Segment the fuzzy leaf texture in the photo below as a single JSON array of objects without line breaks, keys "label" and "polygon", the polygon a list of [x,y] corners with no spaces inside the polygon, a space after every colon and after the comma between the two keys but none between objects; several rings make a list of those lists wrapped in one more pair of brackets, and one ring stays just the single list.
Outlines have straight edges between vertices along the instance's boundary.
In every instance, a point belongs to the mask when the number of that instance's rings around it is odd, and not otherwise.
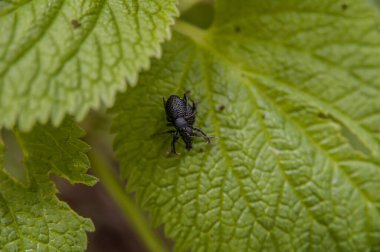
[{"label": "fuzzy leaf texture", "polygon": [[[153,62],[151,70],[141,76],[139,85],[128,93],[117,97],[113,129],[116,134],[114,146],[121,164],[123,177],[128,179],[128,191],[136,191],[139,203],[151,212],[157,225],[163,223],[168,236],[174,239],[177,251],[315,251],[380,251],[380,167],[377,158],[379,153],[380,99],[380,44],[379,17],[377,11],[365,1],[351,0],[342,2],[330,0],[256,1],[216,1],[215,19],[211,29],[204,31],[179,21],[175,27],[176,33],[172,41],[165,45],[162,60]],[[177,149],[183,155],[176,157],[167,157],[171,139],[171,135],[151,135],[167,129],[162,98],[174,94],[182,96],[185,91],[189,91],[199,107],[195,124],[208,134],[217,137],[216,144],[208,145],[201,139],[195,141],[194,148],[187,153],[180,140]]]},{"label": "fuzzy leaf texture", "polygon": [[47,126],[36,125],[30,133],[16,133],[20,142],[24,155],[24,161],[28,174],[28,184],[23,184],[13,178],[4,170],[3,163],[4,145],[0,141],[0,251],[84,251],[87,245],[86,232],[95,230],[91,221],[79,216],[65,203],[59,200],[55,195],[57,191],[54,185],[50,180],[49,174],[54,173],[66,178],[72,183],[76,182],[90,185],[96,182],[95,179],[85,174],[89,166],[89,162],[84,152],[88,150],[88,146],[77,139],[83,133],[71,120],[64,120],[63,124],[58,128]]},{"label": "fuzzy leaf texture", "polygon": [[116,91],[125,89],[127,81],[134,85],[139,69],[149,67],[149,57],[161,55],[159,43],[169,36],[169,26],[177,12],[174,0],[163,1],[153,0],[113,0],[79,1],[57,0],[50,1],[38,0],[27,0],[23,1],[0,1],[0,126],[12,127],[17,121],[22,130],[30,129],[36,121],[45,122],[50,118],[57,126],[67,113],[75,115],[80,120],[90,108],[97,107],[101,101],[109,106],[113,103]]}]

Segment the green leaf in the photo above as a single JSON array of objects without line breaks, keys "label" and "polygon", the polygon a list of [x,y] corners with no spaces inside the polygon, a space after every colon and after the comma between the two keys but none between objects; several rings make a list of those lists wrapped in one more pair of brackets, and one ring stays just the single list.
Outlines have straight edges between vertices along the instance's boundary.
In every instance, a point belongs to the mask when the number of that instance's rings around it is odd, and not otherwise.
[{"label": "green leaf", "polygon": [[[337,1],[323,0],[325,1],[308,1],[304,3],[299,1],[277,1],[263,4],[259,1],[250,1],[248,4],[244,1],[231,2],[225,1],[218,2],[218,10],[214,27],[210,39],[219,55],[223,51],[223,57],[238,66],[258,81],[273,88],[281,89],[290,94],[297,100],[301,100],[318,107],[325,113],[346,126],[372,154],[380,157],[380,101],[380,71],[378,71],[380,64],[380,20],[377,11],[360,0],[354,0],[341,2]],[[237,15],[248,18],[232,18]]]},{"label": "green leaf", "polygon": [[28,163],[32,165],[38,164],[39,168],[40,169],[45,171],[45,173],[50,171],[68,180],[72,183],[81,183],[89,185],[96,183],[96,178],[86,174],[87,171],[90,165],[87,155],[85,154],[89,149],[89,145],[78,139],[84,135],[84,131],[80,128],[71,119],[65,119],[58,128],[54,127],[51,125],[43,125],[37,124],[30,133],[17,132]]},{"label": "green leaf", "polygon": [[[380,48],[377,13],[362,1],[345,1],[346,7],[335,1],[311,1],[217,1],[216,18],[212,27],[205,32],[179,20],[175,29],[186,36],[176,34],[171,42],[165,45],[162,60],[153,62],[151,70],[142,75],[138,86],[126,94],[118,95],[114,110],[113,130],[116,134],[114,145],[124,178],[128,178],[128,190],[137,192],[137,198],[141,205],[150,211],[156,224],[164,223],[167,235],[175,240],[177,250],[216,251],[380,251],[380,164],[375,159],[357,151],[342,134],[342,127],[348,128],[372,153],[377,154],[378,136],[374,127],[379,116],[376,97],[377,74],[375,69],[380,67],[380,57],[375,57]],[[171,135],[152,135],[167,129],[162,99],[172,94],[182,95],[188,89],[198,106],[196,126],[218,138],[216,144],[208,145],[201,139],[195,141],[194,148],[188,153],[184,148],[181,140],[176,146],[181,154],[177,157],[167,157],[166,153],[170,148]],[[372,115],[371,120],[359,119],[366,115]]]},{"label": "green leaf", "polygon": [[94,227],[91,220],[78,216],[67,204],[57,199],[55,185],[50,181],[49,174],[52,172],[64,177],[73,182],[79,182],[87,184],[92,184],[97,180],[85,174],[89,164],[88,160],[84,153],[89,147],[77,139],[82,133],[80,129],[70,120],[65,120],[62,126],[58,128],[37,125],[30,133],[18,133],[17,135],[24,153],[24,162],[28,171],[28,185],[21,184],[9,176],[3,168],[3,161],[4,145],[0,141],[0,251],[84,251],[87,245],[86,231],[93,231]]},{"label": "green leaf", "polygon": [[75,115],[80,120],[90,108],[98,107],[101,101],[108,106],[114,102],[115,92],[126,88],[126,80],[134,86],[139,69],[149,67],[149,57],[154,56],[159,57],[161,51],[159,45],[170,34],[169,25],[173,23],[173,18],[176,14],[175,0],[163,1],[138,1],[134,0],[118,1],[74,1],[56,0],[47,2],[40,0],[27,0],[23,1],[0,1],[0,125],[11,127],[17,122],[23,130],[31,128],[36,121],[45,122],[50,118],[57,126],[67,113]]}]

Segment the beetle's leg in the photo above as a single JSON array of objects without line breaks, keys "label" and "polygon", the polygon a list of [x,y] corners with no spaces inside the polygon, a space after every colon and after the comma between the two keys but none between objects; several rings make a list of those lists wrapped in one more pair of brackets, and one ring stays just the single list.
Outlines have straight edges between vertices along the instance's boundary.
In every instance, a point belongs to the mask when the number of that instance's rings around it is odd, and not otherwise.
[{"label": "beetle's leg", "polygon": [[189,95],[190,91],[188,91],[184,94],[184,98],[183,98],[186,104],[187,107],[189,104],[189,100],[192,104],[191,105],[191,107],[194,113],[196,109],[196,103],[191,99]]},{"label": "beetle's leg", "polygon": [[153,137],[164,134],[168,133],[173,134],[177,131],[175,130],[169,130],[167,131],[159,132],[152,134],[152,138]]},{"label": "beetle's leg", "polygon": [[186,103],[187,105],[188,103],[188,101],[191,100],[189,95],[190,93],[190,91],[186,91],[184,94],[184,97],[183,98]]},{"label": "beetle's leg", "polygon": [[176,131],[172,133],[173,137],[171,145],[171,149],[169,154],[174,154],[178,155],[180,154],[176,152],[175,148],[175,144],[176,142],[179,138],[178,131]]},{"label": "beetle's leg", "polygon": [[190,99],[188,94],[189,92],[190,91],[186,91],[184,94],[183,100],[185,101],[186,107],[186,115],[188,112],[188,107],[189,99]]},{"label": "beetle's leg", "polygon": [[168,133],[172,134],[176,133],[176,130],[167,130],[169,131],[165,131],[158,134],[163,134]]},{"label": "beetle's leg", "polygon": [[196,103],[192,100],[191,99],[192,104],[192,108],[194,115],[196,112],[197,108]]},{"label": "beetle's leg", "polygon": [[192,114],[184,118],[188,118],[194,116],[196,113],[196,107],[194,101],[191,99],[189,95],[190,91],[186,91],[183,98],[186,104],[186,112],[188,112],[187,109],[189,105],[189,101],[191,101]]},{"label": "beetle's leg", "polygon": [[209,143],[211,143],[210,137],[211,139],[211,137],[206,135],[202,130],[196,127],[192,126],[192,129],[199,132],[201,135],[197,134],[195,134],[195,136],[202,137]]},{"label": "beetle's leg", "polygon": [[186,119],[188,119],[195,116],[196,115],[196,111],[193,111],[193,113],[189,115],[183,117]]},{"label": "beetle's leg", "polygon": [[167,126],[174,126],[173,123],[170,122],[165,125]]},{"label": "beetle's leg", "polygon": [[[192,112],[191,114],[184,117],[186,119],[188,119],[195,116],[197,112],[196,109],[196,105],[193,100],[192,100],[189,98],[188,98],[191,102],[192,103],[191,108]],[[189,105],[188,106],[188,101],[186,104],[186,111],[187,109]],[[187,110],[186,112],[187,115],[188,112]]]},{"label": "beetle's leg", "polygon": [[196,105],[193,100],[190,99],[190,100],[192,103],[191,107],[192,109],[192,113],[189,115],[185,116],[185,119],[187,119],[191,117],[194,117],[195,116],[197,112],[196,109]]},{"label": "beetle's leg", "polygon": [[210,137],[206,135],[200,134],[202,133],[195,132],[190,136],[195,137],[200,137],[204,138],[207,142],[207,143],[211,143]]}]

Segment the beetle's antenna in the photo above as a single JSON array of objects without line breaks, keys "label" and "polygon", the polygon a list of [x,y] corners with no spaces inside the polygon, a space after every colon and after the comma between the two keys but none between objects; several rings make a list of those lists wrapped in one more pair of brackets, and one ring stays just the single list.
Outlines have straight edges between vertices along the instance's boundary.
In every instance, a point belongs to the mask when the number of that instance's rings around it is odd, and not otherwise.
[{"label": "beetle's antenna", "polygon": [[165,109],[166,102],[165,97],[162,97],[163,101],[163,105]]}]

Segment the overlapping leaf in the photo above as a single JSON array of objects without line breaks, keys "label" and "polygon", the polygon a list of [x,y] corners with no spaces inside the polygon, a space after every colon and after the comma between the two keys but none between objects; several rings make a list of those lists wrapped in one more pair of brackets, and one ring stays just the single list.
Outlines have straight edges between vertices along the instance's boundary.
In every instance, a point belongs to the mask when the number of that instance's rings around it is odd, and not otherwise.
[{"label": "overlapping leaf", "polygon": [[[114,111],[115,148],[130,190],[136,191],[141,204],[151,211],[157,224],[164,223],[168,235],[176,240],[176,248],[180,251],[190,248],[196,251],[380,251],[380,196],[380,170],[378,161],[355,150],[341,132],[343,125],[372,153],[378,155],[378,94],[376,85],[379,79],[375,70],[380,67],[380,60],[376,55],[380,48],[380,35],[377,29],[378,17],[375,11],[362,1],[294,1],[218,1],[216,19],[212,28],[206,32],[180,22],[175,29],[189,37],[177,35],[165,47],[163,60],[154,62],[151,70],[143,74],[140,85],[127,94],[118,97]],[[171,138],[167,135],[151,136],[155,133],[165,130],[165,118],[161,97],[173,94],[181,95],[189,89],[199,108],[196,124],[210,135],[218,137],[217,144],[211,146],[198,139],[190,153],[180,146],[181,157],[166,157]]]},{"label": "overlapping leaf", "polygon": [[65,120],[61,128],[55,128],[51,126],[37,126],[28,134],[19,133],[18,138],[21,142],[25,157],[24,161],[28,171],[28,185],[23,185],[12,178],[5,172],[2,160],[5,146],[0,142],[0,251],[84,251],[87,245],[86,231],[93,231],[94,227],[90,220],[81,217],[71,210],[68,205],[61,201],[55,196],[56,190],[49,177],[49,173],[53,172],[68,179],[72,182],[79,182],[92,185],[96,179],[84,174],[88,168],[89,162],[84,153],[88,148],[85,144],[77,139],[82,133],[79,128],[70,120]]},{"label": "overlapping leaf", "polygon": [[127,80],[134,85],[139,69],[149,66],[149,57],[160,55],[159,43],[169,36],[169,27],[176,12],[174,0],[166,1],[140,1],[130,0],[124,1],[108,0],[86,1],[74,1],[56,0],[52,1],[34,0],[24,1],[0,1],[0,126],[13,126],[17,121],[22,129],[29,129],[37,121],[46,122],[50,117],[56,125],[61,121],[66,113],[74,114],[77,118],[82,118],[89,108],[97,107],[101,101],[108,105],[113,103],[115,92],[125,88]]}]

